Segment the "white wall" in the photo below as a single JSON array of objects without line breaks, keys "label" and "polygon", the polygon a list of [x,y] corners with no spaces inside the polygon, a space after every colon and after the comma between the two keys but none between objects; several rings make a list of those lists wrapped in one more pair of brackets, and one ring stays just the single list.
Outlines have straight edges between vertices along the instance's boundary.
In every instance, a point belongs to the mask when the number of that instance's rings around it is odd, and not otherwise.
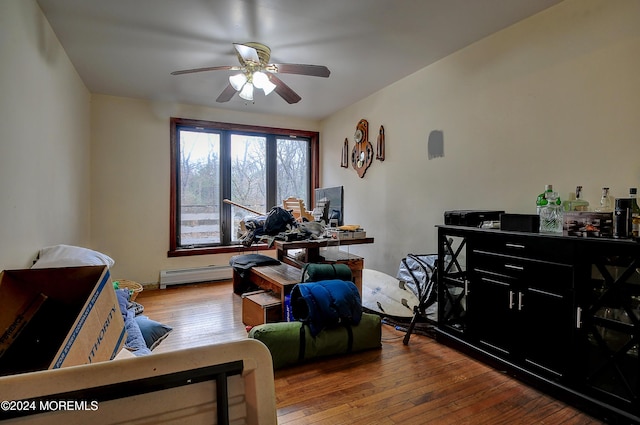
[{"label": "white wall", "polygon": [[[321,179],[324,186],[345,185],[345,221],[364,226],[369,234],[375,237],[375,244],[351,249],[365,257],[365,266],[395,274],[401,258],[408,253],[430,253],[436,251],[436,225],[442,223],[444,210],[465,209],[495,209],[518,213],[534,213],[536,196],[549,183],[564,197],[578,185],[583,185],[585,198],[597,204],[602,186],[609,186],[616,197],[626,197],[629,187],[640,186],[640,21],[640,0],[567,0],[558,5],[474,44],[430,66],[331,116],[322,125]],[[362,180],[353,169],[339,168],[342,143],[347,136],[352,149],[355,126],[362,117],[368,120],[373,146],[380,124],[385,126],[387,142],[385,162],[375,161]],[[427,159],[427,140],[432,130],[441,130],[444,136],[444,157]]]},{"label": "white wall", "polygon": [[314,121],[275,116],[233,112],[194,106],[164,104],[132,99],[93,94],[92,98],[91,121],[92,136],[91,165],[92,206],[91,211],[92,233],[92,247],[112,256],[116,262],[113,271],[113,277],[130,279],[143,283],[154,283],[158,281],[160,270],[208,265],[226,265],[233,254],[168,258],[169,240],[170,154],[169,116],[272,127],[318,131],[319,123]]},{"label": "white wall", "polygon": [[61,243],[87,245],[90,238],[89,210],[90,206],[89,175],[89,110],[90,96],[34,0],[1,0],[0,6],[0,116],[0,269],[29,267],[38,250],[45,246]]},{"label": "white wall", "polygon": [[[611,186],[614,196],[625,196],[629,187],[640,185],[638,141],[640,101],[640,2],[636,0],[569,0],[485,39],[434,64],[329,117],[323,122],[230,112],[193,106],[171,106],[95,94],[90,96],[33,0],[4,0],[0,4],[0,139],[0,265],[3,269],[25,267],[39,248],[56,243],[79,244],[103,251],[117,259],[113,276],[156,283],[160,269],[226,263],[229,255],[168,259],[169,177],[169,116],[321,131],[321,185],[344,185],[346,222],[361,224],[376,240],[374,245],[349,248],[366,257],[366,266],[394,274],[404,254],[435,252],[435,225],[441,223],[445,209],[502,209],[512,212],[533,212],[533,198],[550,182],[565,196],[581,183],[589,200],[597,202],[601,186]],[[361,180],[353,169],[339,168],[342,142],[348,136],[352,148],[354,128],[360,118],[368,119],[373,143],[379,126],[384,124],[387,137],[387,160],[376,161]],[[430,131],[444,132],[444,157],[428,160],[426,144]]]}]

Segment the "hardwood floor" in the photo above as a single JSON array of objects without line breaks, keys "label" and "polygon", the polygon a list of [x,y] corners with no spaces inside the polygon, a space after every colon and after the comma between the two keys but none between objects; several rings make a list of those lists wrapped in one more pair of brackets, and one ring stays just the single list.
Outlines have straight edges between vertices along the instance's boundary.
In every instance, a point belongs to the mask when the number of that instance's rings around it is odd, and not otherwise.
[{"label": "hardwood floor", "polygon": [[[275,386],[279,424],[379,425],[392,424],[415,425],[431,423],[438,424],[474,425],[521,424],[577,425],[603,423],[567,405],[425,336],[412,335],[408,347],[402,344],[403,333],[383,324],[383,348],[313,362],[275,371]],[[230,282],[181,286],[162,290],[143,291],[135,300],[144,306],[144,314],[155,320],[171,325],[174,329],[153,352],[161,352],[246,338],[247,334],[241,319],[241,298],[233,293]]]}]

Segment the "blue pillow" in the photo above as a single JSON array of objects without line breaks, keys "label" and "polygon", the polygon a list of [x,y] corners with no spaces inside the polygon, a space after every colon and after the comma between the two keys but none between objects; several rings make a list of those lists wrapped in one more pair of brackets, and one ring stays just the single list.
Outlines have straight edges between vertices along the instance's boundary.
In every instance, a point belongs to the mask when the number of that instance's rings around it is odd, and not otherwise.
[{"label": "blue pillow", "polygon": [[143,356],[151,354],[151,350],[147,346],[139,327],[133,318],[125,323],[125,327],[127,331],[127,339],[124,347],[137,356]]},{"label": "blue pillow", "polygon": [[173,329],[173,328],[167,325],[154,321],[143,315],[137,315],[135,319],[144,338],[147,347],[152,350],[164,340]]}]

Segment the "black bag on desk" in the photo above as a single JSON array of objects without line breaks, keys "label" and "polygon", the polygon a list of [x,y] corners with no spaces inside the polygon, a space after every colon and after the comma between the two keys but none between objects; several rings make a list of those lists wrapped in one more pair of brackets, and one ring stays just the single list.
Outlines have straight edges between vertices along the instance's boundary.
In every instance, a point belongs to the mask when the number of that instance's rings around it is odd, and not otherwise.
[{"label": "black bag on desk", "polygon": [[295,226],[297,223],[295,218],[290,211],[285,210],[281,207],[277,206],[272,208],[264,222],[264,225],[263,229],[265,234],[273,236],[278,234],[278,233],[286,231],[288,225]]},{"label": "black bag on desk", "polygon": [[298,226],[294,216],[288,211],[280,207],[273,207],[266,217],[264,216],[260,216],[246,220],[246,226],[248,230],[242,241],[243,246],[251,246],[255,240],[264,235],[273,236],[277,235],[288,230],[288,226]]}]

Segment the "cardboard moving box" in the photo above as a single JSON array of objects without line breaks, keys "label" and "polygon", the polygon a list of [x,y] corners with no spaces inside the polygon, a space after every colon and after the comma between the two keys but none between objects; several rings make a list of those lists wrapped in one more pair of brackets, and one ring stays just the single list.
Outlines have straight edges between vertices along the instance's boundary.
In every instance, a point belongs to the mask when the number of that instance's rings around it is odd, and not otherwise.
[{"label": "cardboard moving box", "polygon": [[0,328],[0,357],[6,352],[10,345],[14,342],[48,297],[42,293],[36,294],[21,285],[4,285],[5,291],[4,296],[11,300],[11,303],[3,303],[0,312],[0,322],[2,325]]},{"label": "cardboard moving box", "polygon": [[126,330],[107,266],[87,266],[62,268],[40,269],[7,270],[0,273],[0,375],[4,375],[98,362],[113,359],[122,347],[126,338]]}]

